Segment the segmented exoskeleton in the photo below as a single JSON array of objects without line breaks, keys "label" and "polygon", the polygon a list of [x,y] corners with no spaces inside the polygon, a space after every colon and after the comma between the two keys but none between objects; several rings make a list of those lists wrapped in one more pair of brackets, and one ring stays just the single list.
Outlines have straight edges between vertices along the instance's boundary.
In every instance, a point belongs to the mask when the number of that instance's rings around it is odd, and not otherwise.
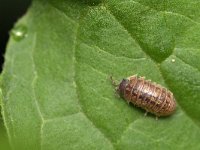
[{"label": "segmented exoskeleton", "polygon": [[126,78],[128,79],[123,79],[120,84],[116,86],[116,92],[123,98],[129,102],[133,103],[133,104],[146,110],[146,112],[149,112],[156,115],[157,117],[162,116],[167,116],[171,114],[175,111],[176,106],[176,102],[174,97],[173,96],[172,92],[163,87],[162,86],[150,81],[151,80],[145,80],[145,78],[143,77],[138,77],[135,75],[133,76]]}]

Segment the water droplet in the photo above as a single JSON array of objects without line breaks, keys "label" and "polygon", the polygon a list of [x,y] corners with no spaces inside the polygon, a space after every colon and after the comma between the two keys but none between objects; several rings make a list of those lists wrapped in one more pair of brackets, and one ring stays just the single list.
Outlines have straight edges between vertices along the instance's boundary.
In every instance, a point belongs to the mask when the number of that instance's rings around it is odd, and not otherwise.
[{"label": "water droplet", "polygon": [[11,32],[12,37],[17,41],[19,41],[26,37],[27,35],[27,27],[23,25],[19,25],[19,26],[14,27]]},{"label": "water droplet", "polygon": [[174,63],[175,61],[175,59],[173,59],[170,61]]}]

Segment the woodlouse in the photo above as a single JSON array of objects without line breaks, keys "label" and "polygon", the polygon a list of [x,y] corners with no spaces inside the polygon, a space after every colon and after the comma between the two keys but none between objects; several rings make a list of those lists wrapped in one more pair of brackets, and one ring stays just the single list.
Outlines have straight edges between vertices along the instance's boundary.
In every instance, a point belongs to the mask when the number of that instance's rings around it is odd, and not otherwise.
[{"label": "woodlouse", "polygon": [[116,85],[115,82],[112,80],[116,87],[116,91],[119,95],[120,97],[125,99],[128,103],[130,102],[137,106],[142,108],[146,110],[146,113],[149,112],[156,115],[156,117],[163,116],[167,116],[172,114],[175,110],[176,106],[176,102],[174,97],[173,96],[172,92],[163,87],[162,86],[150,81],[151,80],[145,80],[145,78],[134,75],[127,78],[128,79],[123,79],[119,85]]}]

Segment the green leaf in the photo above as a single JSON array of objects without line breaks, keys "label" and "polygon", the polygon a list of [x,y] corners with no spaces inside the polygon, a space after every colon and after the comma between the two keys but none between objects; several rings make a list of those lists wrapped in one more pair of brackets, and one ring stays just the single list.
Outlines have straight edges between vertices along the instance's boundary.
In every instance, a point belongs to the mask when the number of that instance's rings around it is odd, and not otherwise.
[{"label": "green leaf", "polygon": [[[199,59],[200,55],[200,3],[194,0],[159,1],[155,0],[95,0],[91,1],[65,0],[55,1],[57,0],[39,1],[35,0],[25,16],[17,23],[12,31],[6,54],[6,60],[2,77],[2,112],[9,139],[13,149],[41,149],[45,150],[84,149],[174,149],[178,150],[187,149],[200,149],[199,139],[200,135],[200,63]],[[154,116],[143,117],[144,111],[127,103],[119,98],[115,97],[115,91],[108,76],[112,75],[117,81],[134,74],[138,74],[169,88],[173,92],[177,102],[177,111],[171,117],[161,118],[156,121]]]},{"label": "green leaf", "polygon": [[6,131],[4,126],[2,116],[0,116],[0,149],[5,150],[10,150],[8,139],[7,134],[6,136]]}]

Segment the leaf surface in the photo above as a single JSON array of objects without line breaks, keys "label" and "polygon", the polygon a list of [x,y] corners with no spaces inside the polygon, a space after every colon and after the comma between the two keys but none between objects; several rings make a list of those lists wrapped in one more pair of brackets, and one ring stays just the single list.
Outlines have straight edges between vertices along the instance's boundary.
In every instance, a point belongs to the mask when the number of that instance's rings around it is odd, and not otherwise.
[{"label": "leaf surface", "polygon": [[[13,149],[43,149],[47,150],[54,149],[153,149],[199,149],[200,125],[200,103],[199,99],[200,95],[200,47],[199,2],[191,0],[181,0],[160,2],[156,0],[118,0],[92,1],[82,2],[77,0],[59,1],[52,0],[44,1],[35,0],[27,13],[15,26],[7,48],[5,64],[1,82],[2,94],[2,113],[9,138]],[[170,117],[155,120],[154,116],[143,117],[144,111],[133,106],[114,96],[114,88],[109,80],[111,74],[119,83],[120,80],[134,74],[138,74],[169,88],[173,92],[178,104],[177,111]]]}]

